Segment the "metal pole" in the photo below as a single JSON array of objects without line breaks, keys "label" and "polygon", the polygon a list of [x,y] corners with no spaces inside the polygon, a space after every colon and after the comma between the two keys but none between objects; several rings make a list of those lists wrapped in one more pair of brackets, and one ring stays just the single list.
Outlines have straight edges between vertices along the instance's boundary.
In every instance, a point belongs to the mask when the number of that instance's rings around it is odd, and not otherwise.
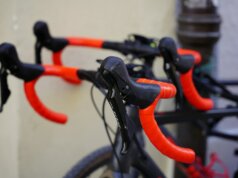
[{"label": "metal pole", "polygon": [[[203,58],[202,64],[197,68],[195,72],[200,71],[206,72],[213,75],[216,73],[216,43],[220,36],[220,30],[221,18],[217,10],[218,4],[218,0],[179,0],[178,4],[179,6],[178,10],[177,27],[177,36],[180,43],[181,47],[196,50],[200,52]],[[206,135],[204,131],[200,128],[194,125],[187,123],[178,125],[177,134],[179,139],[179,143],[190,147],[194,149],[199,156],[205,161],[206,153]],[[184,176],[177,170],[175,170],[175,177],[179,178]],[[201,89],[200,90],[203,94],[207,95],[206,92]],[[206,121],[202,121],[200,125],[206,124]],[[187,108],[189,110],[192,108],[188,105]]]}]

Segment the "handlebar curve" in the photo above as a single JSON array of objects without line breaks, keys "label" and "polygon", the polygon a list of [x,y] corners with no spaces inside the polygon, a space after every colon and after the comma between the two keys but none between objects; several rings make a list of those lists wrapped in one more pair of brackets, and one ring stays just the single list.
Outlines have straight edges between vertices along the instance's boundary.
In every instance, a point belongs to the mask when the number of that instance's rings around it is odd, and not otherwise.
[{"label": "handlebar curve", "polygon": [[45,76],[54,76],[61,77],[61,78],[77,82],[81,83],[80,82],[82,81],[78,78],[77,73],[78,69],[74,68],[69,68],[57,66],[45,65],[44,68],[44,73],[39,77],[38,78],[24,83],[24,87],[26,96],[29,102],[32,107],[38,114],[51,121],[54,122],[58,123],[63,124],[67,122],[67,116],[64,114],[59,113],[52,110],[45,106],[38,96],[35,90],[35,85],[38,80],[40,77]]},{"label": "handlebar curve", "polygon": [[50,121],[58,123],[63,124],[67,122],[67,116],[64,114],[59,113],[52,110],[46,107],[41,101],[36,93],[35,89],[35,85],[37,81],[37,79],[29,82],[25,82],[24,84],[24,88],[26,96],[29,102],[32,107],[38,114],[47,119]]},{"label": "handlebar curve", "polygon": [[[202,97],[197,90],[194,84],[192,76],[193,76],[193,72],[194,66],[200,63],[202,58],[199,52],[193,50],[181,49],[177,49],[176,45],[173,39],[171,38],[165,37],[160,40],[159,48],[161,51],[163,57],[168,59],[166,60],[168,61],[172,61],[174,64],[176,68],[180,73],[180,80],[181,86],[183,90],[183,93],[188,102],[194,107],[199,110],[204,110],[204,111],[212,109],[214,104],[212,100],[211,99]],[[192,56],[192,58],[188,58],[191,60],[184,60],[181,56],[184,55]],[[180,57],[179,54],[181,55]]]},{"label": "handlebar curve", "polygon": [[54,76],[69,80],[80,83],[81,81],[78,75],[79,68],[73,68],[51,65],[38,65],[32,64],[22,63],[18,56],[15,46],[9,43],[4,43],[0,45],[0,59],[1,67],[5,70],[9,70],[10,74],[11,74],[20,79],[24,80],[24,87],[26,96],[30,104],[34,109],[38,113],[42,116],[51,121],[64,124],[67,120],[67,116],[63,114],[55,112],[45,106],[41,101],[37,95],[35,89],[35,85],[38,80],[43,76]]},{"label": "handlebar curve", "polygon": [[136,81],[140,83],[154,84],[159,85],[161,90],[159,94],[151,105],[145,108],[139,110],[140,121],[143,128],[143,129],[151,142],[161,153],[177,161],[185,163],[190,163],[194,162],[195,158],[195,154],[193,150],[188,148],[183,148],[174,144],[168,139],[164,136],[156,122],[154,115],[154,111],[159,100],[165,98],[171,98],[175,96],[176,92],[176,88],[171,84],[152,80],[144,79],[140,79]]},{"label": "handlebar curve", "polygon": [[192,50],[179,49],[178,52],[181,55],[192,55],[194,58],[195,59],[194,64],[187,72],[183,73],[180,74],[180,80],[184,95],[190,104],[199,110],[206,111],[212,109],[214,105],[213,101],[209,98],[205,98],[200,95],[197,90],[194,84],[193,79],[193,74],[194,66],[199,64],[200,63],[202,59],[200,53],[196,51]]}]

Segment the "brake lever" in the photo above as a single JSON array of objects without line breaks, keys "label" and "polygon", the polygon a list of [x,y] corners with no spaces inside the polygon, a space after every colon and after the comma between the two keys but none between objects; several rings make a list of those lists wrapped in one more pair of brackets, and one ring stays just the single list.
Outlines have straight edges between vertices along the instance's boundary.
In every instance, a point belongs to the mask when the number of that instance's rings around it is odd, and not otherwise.
[{"label": "brake lever", "polygon": [[180,58],[177,52],[177,48],[173,40],[165,37],[166,38],[161,39],[160,42],[159,47],[162,57],[163,55],[164,61],[164,70],[167,76],[170,78],[177,89],[176,99],[176,103],[178,103],[180,104],[175,106],[180,108],[183,107],[183,94],[182,87],[177,76],[176,72],[179,66],[179,60]]},{"label": "brake lever", "polygon": [[167,61],[164,61],[164,63],[163,67],[166,74],[172,81],[176,88],[177,88],[176,101],[176,108],[178,109],[183,107],[183,94],[181,85],[178,79],[176,74],[176,70],[175,66],[171,65],[171,63]]},{"label": "brake lever", "polygon": [[119,89],[115,86],[109,89],[107,94],[106,97],[110,105],[117,120],[117,121],[120,131],[122,139],[122,147],[120,153],[122,154],[126,154],[128,150],[130,144],[130,140],[128,132],[128,129],[126,125],[128,117],[126,111],[125,105],[124,105],[122,96],[120,94]]},{"label": "brake lever", "polygon": [[[101,80],[103,80],[105,85],[108,90],[106,96],[107,99],[111,107],[116,118],[121,135],[122,139],[122,145],[120,153],[122,154],[126,154],[130,145],[130,138],[128,132],[127,124],[128,118],[126,110],[125,105],[123,102],[123,99],[121,95],[120,96],[120,91],[115,81],[109,74],[107,70],[105,70],[101,71],[101,73],[104,77],[105,78]],[[105,79],[106,77],[106,81]]]},{"label": "brake lever", "polygon": [[0,85],[1,89],[0,98],[1,96],[0,103],[1,101],[0,106],[0,112],[2,112],[3,108],[3,107],[6,103],[11,93],[11,91],[10,91],[8,86],[7,79],[8,74],[6,70],[1,66],[0,73]]}]

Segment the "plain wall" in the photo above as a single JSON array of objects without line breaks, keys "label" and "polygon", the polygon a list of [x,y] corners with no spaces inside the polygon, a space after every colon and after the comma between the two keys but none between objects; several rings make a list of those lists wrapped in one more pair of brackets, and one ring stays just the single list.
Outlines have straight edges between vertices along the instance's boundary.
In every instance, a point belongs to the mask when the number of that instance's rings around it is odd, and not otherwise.
[{"label": "plain wall", "polygon": [[[23,92],[22,82],[11,77],[9,84],[12,91],[12,95],[5,107],[3,114],[0,115],[0,177],[9,178],[43,178],[55,178],[62,177],[67,170],[80,159],[84,156],[102,145],[109,144],[103,125],[91,103],[89,91],[92,84],[85,82],[79,86],[69,85],[63,81],[58,79],[42,79],[37,86],[37,90],[42,99],[49,107],[67,114],[69,118],[67,125],[58,125],[47,121],[34,112],[27,102]],[[34,46],[35,38],[32,31],[33,24],[38,20],[44,20],[48,22],[52,34],[56,36],[77,36],[92,37],[113,40],[124,40],[129,33],[138,33],[154,37],[170,36],[174,36],[175,21],[174,14],[175,3],[174,0],[169,0],[165,1],[161,0],[119,0],[73,0],[69,1],[61,0],[42,1],[30,0],[10,0],[6,1],[0,0],[0,42],[8,41],[15,44],[22,61],[32,63],[34,60]],[[63,54],[65,64],[79,67],[85,69],[96,69],[98,66],[94,59],[102,59],[110,55],[121,56],[115,52],[81,48],[82,49],[70,48]],[[155,160],[167,173],[168,177],[172,177],[171,172],[172,163],[162,156],[148,143],[148,149]],[[108,106],[108,120],[115,128],[115,119]],[[50,63],[50,53],[45,50],[43,54],[44,61]],[[100,106],[102,102],[102,97],[97,93],[97,102]]]}]

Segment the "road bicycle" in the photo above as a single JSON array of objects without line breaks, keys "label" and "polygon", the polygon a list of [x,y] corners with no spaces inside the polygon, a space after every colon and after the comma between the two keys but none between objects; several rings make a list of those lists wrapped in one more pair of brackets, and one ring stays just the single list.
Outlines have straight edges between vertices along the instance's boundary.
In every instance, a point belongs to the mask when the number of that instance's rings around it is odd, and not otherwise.
[{"label": "road bicycle", "polygon": [[[156,148],[165,155],[182,162],[187,163],[193,162],[195,158],[195,153],[190,149],[177,146],[165,137],[158,127],[154,117],[154,112],[156,105],[160,99],[174,97],[176,93],[176,89],[172,84],[158,81],[140,78],[135,80],[130,78],[125,65],[121,59],[114,57],[108,57],[102,62],[98,71],[89,71],[59,66],[28,64],[20,62],[14,46],[6,43],[0,45],[1,77],[1,109],[6,102],[10,93],[7,84],[7,76],[9,73],[24,81],[24,85],[26,96],[32,107],[42,116],[53,122],[61,123],[65,123],[67,119],[66,115],[48,109],[40,100],[35,92],[34,87],[39,78],[43,76],[56,76],[66,79],[70,79],[74,81],[85,80],[92,82],[104,93],[112,108],[116,117],[119,127],[116,139],[121,148],[120,153],[120,159],[115,150],[115,161],[111,162],[113,169],[113,175],[116,177],[134,177],[140,174],[146,177],[164,177],[163,173],[158,168],[143,148],[143,141],[141,133],[142,128]],[[132,120],[125,110],[136,108],[136,113],[138,113],[137,120]],[[127,166],[121,163],[124,160]]]},{"label": "road bicycle", "polygon": [[[144,63],[140,67],[144,68],[138,72],[138,76],[142,74],[144,75],[143,77],[155,79],[152,69],[153,63],[156,57],[162,55],[164,58],[164,70],[169,78],[173,81],[177,89],[181,89],[180,83],[177,79],[175,72],[177,71],[181,73],[180,77],[182,88],[186,91],[184,94],[186,98],[196,109],[201,110],[210,110],[213,106],[213,101],[209,99],[203,97],[199,94],[194,85],[192,78],[193,69],[193,65],[198,65],[201,61],[201,57],[199,53],[195,51],[191,50],[181,49],[176,50],[176,46],[171,38],[164,38],[160,40],[161,41],[152,38],[148,38],[138,35],[131,35],[135,40],[126,40],[123,42],[118,42],[98,39],[77,37],[55,38],[50,34],[48,26],[45,22],[40,21],[35,24],[33,29],[36,36],[35,51],[35,61],[38,65],[42,63],[41,56],[41,51],[43,47],[47,48],[53,52],[52,57],[53,63],[56,65],[63,65],[62,62],[61,55],[65,47],[70,46],[76,46],[109,49],[122,53],[124,55],[129,55],[133,56],[130,60],[132,61],[136,58],[143,60]],[[182,97],[181,90],[176,97],[178,100]],[[177,52],[184,57],[179,60],[178,61]],[[132,66],[130,71],[136,66]],[[146,74],[142,73],[146,71]],[[159,42],[159,47],[157,47]]]},{"label": "road bicycle", "polygon": [[[127,40],[123,42],[117,42],[88,38],[73,37],[65,38],[55,38],[50,35],[49,30],[46,23],[38,21],[34,27],[34,32],[37,38],[37,41],[35,46],[36,62],[41,64],[41,57],[40,52],[43,46],[54,52],[53,53],[53,62],[57,65],[62,65],[61,58],[61,53],[66,46],[80,46],[97,48],[110,49],[120,52],[125,55],[131,54],[134,57],[131,59],[138,58],[143,59],[144,65],[140,71],[135,75],[143,75],[143,77],[151,78],[155,78],[151,70],[155,57],[161,55],[159,50],[155,48],[158,44],[159,40],[148,38],[138,35],[131,35],[134,40]],[[171,48],[175,45],[170,45],[170,50],[165,49],[171,53],[165,52],[164,57],[165,62],[164,66],[172,63],[173,67],[168,68],[164,67],[165,71],[175,84],[178,89],[180,86],[179,82],[177,81],[173,70],[168,70],[174,67],[184,76],[180,78],[183,89],[190,88],[193,92],[186,90],[182,91],[188,101],[199,110],[211,110],[205,113],[198,113],[193,111],[193,110],[186,113],[182,111],[171,112],[169,116],[173,117],[166,117],[167,122],[173,123],[184,122],[197,122],[194,120],[209,120],[209,124],[204,126],[203,129],[207,131],[207,135],[220,137],[232,140],[236,140],[237,136],[230,135],[218,132],[213,130],[214,127],[222,117],[234,115],[237,115],[237,107],[229,108],[210,109],[213,108],[213,102],[209,99],[202,98],[198,93],[192,81],[193,68],[188,71],[181,71],[186,69],[182,66],[186,65],[191,67],[191,63],[187,62],[182,65],[176,61],[176,55]],[[204,87],[210,92],[214,94],[219,95],[235,102],[237,102],[237,96],[228,91],[225,86],[228,85],[236,85],[237,81],[228,81],[218,82],[208,75],[202,74],[203,79],[196,77],[195,78],[196,85]],[[90,165],[94,160],[86,161],[91,157],[96,157],[95,160],[100,159],[100,154],[104,155],[107,151],[107,155],[112,154],[111,148],[106,147],[90,155],[83,160],[82,164],[87,161]],[[201,63],[201,58],[198,52],[189,50],[179,49],[178,53],[188,56],[192,54],[195,59],[195,64]],[[127,70],[132,71],[134,66],[133,65]],[[160,50],[163,51],[164,49],[163,45],[161,45]],[[191,92],[193,96],[186,96]],[[214,117],[218,118],[220,119],[210,119]],[[186,82],[190,84],[183,85]],[[167,40],[167,43],[172,43]],[[190,61],[187,58],[186,61]],[[194,101],[200,101],[195,103]]]}]

